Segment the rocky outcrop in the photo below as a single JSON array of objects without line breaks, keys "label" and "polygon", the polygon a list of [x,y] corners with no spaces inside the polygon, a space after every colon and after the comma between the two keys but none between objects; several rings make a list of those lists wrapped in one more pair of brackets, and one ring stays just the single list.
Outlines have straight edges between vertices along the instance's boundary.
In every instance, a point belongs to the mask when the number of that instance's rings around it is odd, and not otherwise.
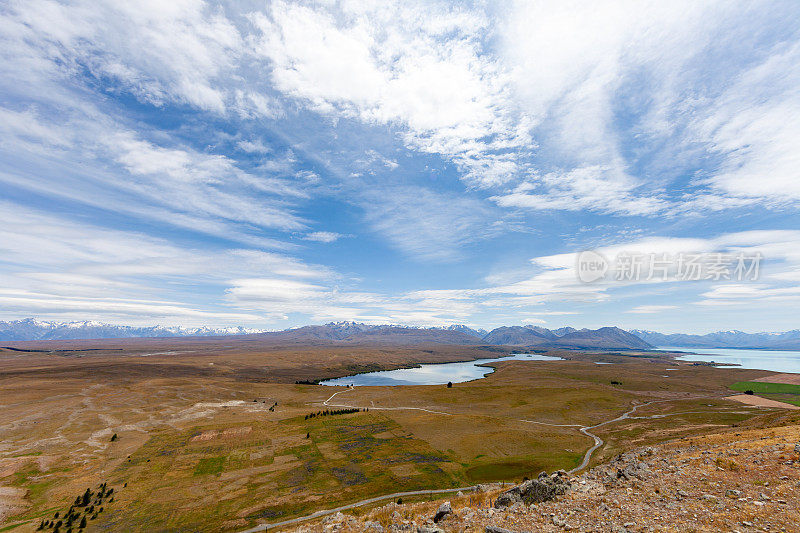
[{"label": "rocky outcrop", "polygon": [[552,500],[558,496],[566,493],[570,487],[570,483],[566,473],[562,470],[549,475],[543,471],[536,480],[529,480],[501,494],[494,503],[494,507],[499,509],[511,506],[517,503],[522,503],[526,505]]}]

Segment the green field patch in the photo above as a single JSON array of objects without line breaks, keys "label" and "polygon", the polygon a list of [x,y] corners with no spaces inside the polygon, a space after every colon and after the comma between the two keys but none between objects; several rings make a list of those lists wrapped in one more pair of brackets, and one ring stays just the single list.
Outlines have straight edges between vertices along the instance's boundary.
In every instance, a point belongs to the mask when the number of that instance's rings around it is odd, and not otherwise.
[{"label": "green field patch", "polygon": [[26,522],[22,522],[2,527],[0,527],[0,532],[2,532],[9,531],[18,527],[25,524],[29,523],[31,521],[24,521]]},{"label": "green field patch", "polygon": [[216,456],[214,457],[206,457],[201,459],[194,471],[193,475],[197,476],[217,474],[221,473],[225,464],[226,457],[222,456]]},{"label": "green field patch", "polygon": [[525,477],[534,478],[542,471],[549,471],[559,468],[572,468],[578,465],[583,457],[583,453],[575,452],[564,451],[527,457],[513,457],[492,462],[486,462],[469,467],[466,471],[466,475],[470,482],[476,483],[502,481],[516,481],[521,480]]},{"label": "green field patch", "polygon": [[772,400],[778,401],[798,406],[800,406],[800,385],[787,384],[783,383],[755,382],[737,382],[730,386],[731,389],[741,392],[751,392]]},{"label": "green field patch", "polygon": [[794,397],[786,397],[779,395],[771,395],[770,398],[775,400],[785,402],[783,403],[788,403],[793,405],[800,406],[800,398]]},{"label": "green field patch", "polygon": [[742,392],[750,390],[757,394],[795,394],[800,395],[800,385],[787,384],[781,383],[757,382],[738,382],[730,385],[730,388],[737,391]]}]

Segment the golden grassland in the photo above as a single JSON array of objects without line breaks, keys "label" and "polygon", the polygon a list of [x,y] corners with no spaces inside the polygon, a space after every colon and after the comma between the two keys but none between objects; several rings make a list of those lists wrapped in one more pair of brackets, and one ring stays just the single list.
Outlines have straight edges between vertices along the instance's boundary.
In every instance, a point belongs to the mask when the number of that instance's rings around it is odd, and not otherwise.
[{"label": "golden grassland", "polygon": [[[770,376],[769,372],[680,364],[650,356],[602,355],[557,352],[570,360],[553,362],[507,361],[491,364],[498,370],[484,379],[452,386],[361,387],[338,394],[330,403],[370,409],[356,413],[309,418],[305,415],[327,408],[322,403],[340,388],[294,384],[299,380],[327,378],[365,370],[498,356],[497,347],[278,346],[222,340],[97,341],[82,352],[78,342],[57,344],[55,352],[0,351],[0,529],[33,532],[42,519],[67,509],[78,494],[105,481],[115,489],[114,499],[86,530],[155,531],[240,530],[259,523],[279,521],[381,494],[418,489],[454,487],[499,480],[520,481],[521,477],[578,465],[592,440],[575,429],[544,424],[592,425],[615,418],[639,402],[660,401],[637,410],[636,417],[600,427],[595,432],[606,441],[593,463],[634,446],[739,427],[775,424],[776,411],[745,406],[725,399],[730,384]],[[30,349],[52,349],[52,344],[25,345]],[[595,365],[601,359],[615,364]]]}]

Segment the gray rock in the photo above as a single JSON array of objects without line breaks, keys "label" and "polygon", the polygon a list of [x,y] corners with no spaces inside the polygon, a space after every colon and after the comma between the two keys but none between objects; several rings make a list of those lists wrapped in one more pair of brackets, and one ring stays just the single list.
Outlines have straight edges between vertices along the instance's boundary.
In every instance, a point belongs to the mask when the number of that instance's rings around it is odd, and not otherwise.
[{"label": "gray rock", "polygon": [[646,464],[636,460],[633,460],[621,468],[617,468],[617,478],[620,479],[630,480],[635,478],[642,479],[646,479],[650,473],[650,469]]},{"label": "gray rock", "polygon": [[446,533],[442,529],[437,527],[423,526],[418,526],[417,529],[417,533]]},{"label": "gray rock", "polygon": [[515,533],[510,530],[497,526],[489,525],[491,526],[486,526],[485,531],[485,533]]},{"label": "gray rock", "polygon": [[508,507],[520,502],[526,505],[552,500],[557,496],[564,494],[569,490],[570,484],[565,473],[556,473],[551,476],[541,475],[535,480],[529,480],[501,494],[494,503],[494,507],[498,509]]},{"label": "gray rock", "polygon": [[452,513],[452,507],[449,501],[447,501],[440,505],[433,519],[434,522],[437,523],[443,519],[448,515]]}]

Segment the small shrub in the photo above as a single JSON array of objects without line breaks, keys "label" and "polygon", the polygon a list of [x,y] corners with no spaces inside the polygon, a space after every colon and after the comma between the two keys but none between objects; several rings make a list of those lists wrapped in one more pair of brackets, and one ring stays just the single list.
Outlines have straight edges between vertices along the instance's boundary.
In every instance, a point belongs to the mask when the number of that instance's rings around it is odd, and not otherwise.
[{"label": "small shrub", "polygon": [[715,464],[720,468],[730,471],[736,471],[740,470],[739,464],[735,461],[731,459],[722,457],[717,457],[715,460]]}]

